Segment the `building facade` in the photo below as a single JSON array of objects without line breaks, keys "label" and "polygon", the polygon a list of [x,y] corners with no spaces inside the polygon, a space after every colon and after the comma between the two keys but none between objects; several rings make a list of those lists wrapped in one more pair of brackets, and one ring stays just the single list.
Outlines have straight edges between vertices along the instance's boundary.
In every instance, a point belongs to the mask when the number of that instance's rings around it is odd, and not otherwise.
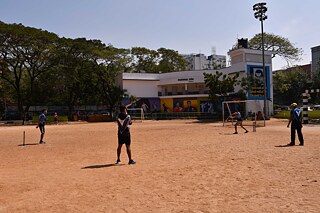
[{"label": "building facade", "polygon": [[222,55],[218,55],[214,54],[207,57],[203,54],[190,54],[188,55],[182,55],[187,62],[188,64],[186,68],[186,70],[190,71],[199,70],[204,70],[221,69],[226,67],[226,56]]},{"label": "building facade", "polygon": [[[150,111],[155,112],[214,112],[217,108],[209,100],[209,90],[205,85],[203,73],[215,73],[217,69],[209,69],[211,70],[193,71],[186,71],[156,74],[140,73],[122,73],[118,81],[119,86],[127,91],[131,95],[136,96],[139,100],[134,107],[141,107],[142,104],[147,104]],[[262,59],[261,51],[242,48],[233,50],[228,53],[231,58],[231,66],[218,70],[219,71],[229,75],[239,73],[239,80],[245,77],[249,77],[254,80],[249,85],[246,95],[248,100],[259,100],[263,107],[264,93]],[[269,113],[273,114],[273,104],[272,73],[271,52],[265,51],[266,74],[267,84],[266,83]],[[243,88],[236,86],[235,91],[236,92]]]},{"label": "building facade", "polygon": [[312,58],[312,73],[314,73],[320,69],[320,44],[319,46],[313,47],[311,48]]}]

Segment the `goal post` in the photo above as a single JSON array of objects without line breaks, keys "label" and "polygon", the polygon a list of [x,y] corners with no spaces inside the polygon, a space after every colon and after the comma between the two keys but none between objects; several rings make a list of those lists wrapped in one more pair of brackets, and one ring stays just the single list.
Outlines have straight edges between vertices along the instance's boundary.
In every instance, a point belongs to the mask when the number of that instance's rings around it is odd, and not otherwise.
[{"label": "goal post", "polygon": [[142,120],[144,120],[145,119],[144,114],[143,108],[127,108],[128,113],[131,117],[133,121],[137,121],[140,122],[138,121],[142,122]]},{"label": "goal post", "polygon": [[263,109],[261,101],[257,100],[242,100],[238,101],[224,101],[223,103],[222,112],[223,126],[225,126],[230,120],[231,122],[232,126],[236,119],[232,119],[228,117],[235,112],[240,112],[241,115],[243,120],[243,125],[248,126],[253,126],[253,131],[258,126],[266,126],[265,120],[265,116],[263,112]]}]

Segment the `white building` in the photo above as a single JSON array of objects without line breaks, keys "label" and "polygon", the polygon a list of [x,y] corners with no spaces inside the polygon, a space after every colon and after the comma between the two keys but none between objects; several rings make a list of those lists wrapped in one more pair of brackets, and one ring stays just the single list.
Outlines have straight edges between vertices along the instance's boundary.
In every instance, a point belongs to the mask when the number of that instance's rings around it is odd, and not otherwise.
[{"label": "white building", "polygon": [[226,67],[226,56],[222,55],[216,55],[214,54],[207,57],[203,54],[191,54],[187,55],[182,55],[184,58],[188,63],[186,70],[192,71],[193,70],[203,70],[220,69]]},{"label": "white building", "polygon": [[[175,111],[177,112],[189,110],[186,108],[192,106],[192,111],[203,112],[211,110],[208,92],[208,88],[205,86],[203,73],[214,73],[218,70],[210,69],[212,70],[192,71],[186,71],[166,73],[157,74],[139,73],[122,73],[119,79],[119,85],[131,95],[140,98],[140,105],[143,102],[147,104],[151,111]],[[231,58],[231,66],[223,69],[219,69],[220,72],[231,75],[236,73],[240,74],[239,79],[250,76],[253,77],[258,84],[254,85],[250,85],[246,95],[248,100],[260,100],[262,107],[264,98],[262,63],[262,55],[260,50],[246,49],[242,48],[233,50],[228,53]],[[267,77],[267,94],[269,113],[273,114],[273,102],[272,63],[271,58],[272,52],[265,51],[265,61]],[[235,92],[239,91],[241,87],[237,85]]]}]

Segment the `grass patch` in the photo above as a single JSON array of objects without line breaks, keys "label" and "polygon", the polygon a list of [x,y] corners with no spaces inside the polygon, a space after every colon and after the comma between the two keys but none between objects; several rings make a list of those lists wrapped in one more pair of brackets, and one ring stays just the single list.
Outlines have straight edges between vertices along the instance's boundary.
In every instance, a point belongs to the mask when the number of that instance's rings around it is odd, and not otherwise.
[{"label": "grass patch", "polygon": [[[290,111],[288,110],[284,110],[286,111],[282,111],[278,113],[273,116],[275,118],[285,119],[289,119],[290,117]],[[308,111],[308,118],[311,119],[320,119],[320,110],[317,110],[313,111]]]}]

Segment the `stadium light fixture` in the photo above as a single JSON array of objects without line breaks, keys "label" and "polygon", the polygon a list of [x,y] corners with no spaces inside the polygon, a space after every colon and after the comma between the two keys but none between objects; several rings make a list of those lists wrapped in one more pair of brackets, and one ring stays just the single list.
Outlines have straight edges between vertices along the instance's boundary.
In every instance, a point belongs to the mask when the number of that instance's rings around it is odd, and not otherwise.
[{"label": "stadium light fixture", "polygon": [[265,59],[264,40],[264,34],[263,21],[267,19],[268,18],[266,14],[265,14],[267,11],[266,3],[264,2],[260,3],[258,3],[253,5],[254,17],[260,21],[261,23],[261,35],[262,57],[263,70],[264,76],[263,74],[264,86],[264,113],[266,117],[270,117],[269,116],[267,100],[267,90],[266,86],[267,83],[265,63]]}]

